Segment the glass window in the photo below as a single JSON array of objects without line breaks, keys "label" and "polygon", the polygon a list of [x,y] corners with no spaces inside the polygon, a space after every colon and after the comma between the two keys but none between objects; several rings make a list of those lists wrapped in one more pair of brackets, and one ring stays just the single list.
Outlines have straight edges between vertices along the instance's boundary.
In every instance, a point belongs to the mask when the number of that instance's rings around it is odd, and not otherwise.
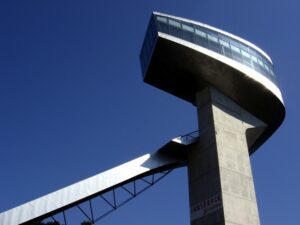
[{"label": "glass window", "polygon": [[250,58],[250,54],[247,52],[243,50],[240,51],[242,51],[242,55],[245,57]]},{"label": "glass window", "polygon": [[250,54],[246,51],[242,49],[241,48],[241,52],[243,57],[243,63],[248,66],[251,67],[252,66],[251,61]]},{"label": "glass window", "polygon": [[157,21],[165,23],[167,23],[167,18],[163,17],[157,16]]},{"label": "glass window", "polygon": [[182,24],[183,34],[183,39],[188,41],[190,42],[194,42],[194,28],[192,26],[184,24]]},{"label": "glass window", "polygon": [[208,47],[208,41],[206,37],[206,33],[202,31],[196,29],[195,32],[196,32],[195,39],[195,43],[199,45],[204,47]]},{"label": "glass window", "polygon": [[261,60],[258,60],[259,65],[263,67],[264,64],[263,63]]},{"label": "glass window", "polygon": [[194,31],[193,27],[183,24],[182,25],[183,30],[187,31],[192,32]]},{"label": "glass window", "polygon": [[170,25],[175,27],[180,28],[180,23],[176,21],[172,20],[169,19],[169,23]]},{"label": "glass window", "polygon": [[238,45],[239,47],[239,42],[238,42],[231,38],[230,40],[230,44],[239,48]]},{"label": "glass window", "polygon": [[230,49],[231,48],[223,47],[223,54],[228,57],[230,58],[234,58],[232,57],[232,53]]},{"label": "glass window", "polygon": [[251,55],[256,56],[257,54],[257,53],[254,49],[250,48],[249,47],[249,51]]},{"label": "glass window", "polygon": [[225,41],[220,39],[221,40],[219,40],[221,45],[226,47],[229,48],[229,43]]},{"label": "glass window", "polygon": [[206,33],[200,30],[196,29],[195,28],[195,33],[199,36],[204,37],[202,38],[206,38]]},{"label": "glass window", "polygon": [[157,27],[158,31],[164,32],[167,33],[169,32],[169,26],[167,22],[167,18],[159,16],[156,16],[157,23]]},{"label": "glass window", "polygon": [[218,33],[218,35],[219,39],[225,41],[229,43],[230,42],[230,38],[225,35],[224,35],[220,33]]},{"label": "glass window", "polygon": [[267,65],[265,63],[264,66],[267,71],[268,73],[269,71],[269,69]]},{"label": "glass window", "polygon": [[232,58],[232,54],[230,48],[230,46],[228,42],[221,39],[219,39],[220,45],[221,43],[221,48],[223,55],[228,56],[226,57]]},{"label": "glass window", "polygon": [[240,43],[240,47],[243,51],[244,50],[248,52],[248,47]]},{"label": "glass window", "polygon": [[210,49],[216,52],[221,53],[221,47],[219,43],[219,41],[217,37],[211,34],[208,34],[209,46]]},{"label": "glass window", "polygon": [[213,42],[218,43],[218,38],[212,35],[208,34],[208,39]]},{"label": "glass window", "polygon": [[257,57],[256,57],[252,55],[251,58],[253,62],[258,63],[258,61]]},{"label": "glass window", "polygon": [[169,19],[169,32],[167,32],[173,36],[180,38],[182,38],[182,34],[181,23],[180,23],[177,21]]},{"label": "glass window", "polygon": [[237,53],[240,53],[240,49],[237,47],[231,44],[230,46],[233,51]]},{"label": "glass window", "polygon": [[240,62],[244,61],[243,60],[241,55],[240,48],[234,45],[230,44],[230,47],[232,51],[231,50],[232,54],[232,58],[237,61]]}]

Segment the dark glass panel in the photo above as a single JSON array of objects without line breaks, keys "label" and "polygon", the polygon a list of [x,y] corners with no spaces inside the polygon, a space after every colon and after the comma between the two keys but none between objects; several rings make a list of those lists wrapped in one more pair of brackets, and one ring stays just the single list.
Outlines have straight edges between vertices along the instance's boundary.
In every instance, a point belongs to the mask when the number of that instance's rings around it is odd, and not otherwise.
[{"label": "dark glass panel", "polygon": [[261,73],[262,72],[258,63],[259,62],[252,61],[253,66],[255,70]]},{"label": "dark glass panel", "polygon": [[192,26],[184,24],[182,24],[183,35],[183,39],[184,39],[190,42],[194,42],[194,28]]},{"label": "dark glass panel", "polygon": [[194,32],[194,28],[190,25],[186,24],[182,24],[182,29],[185,31],[193,33]]},{"label": "dark glass panel", "polygon": [[224,46],[223,47],[223,54],[228,57],[231,58],[232,58],[232,54],[231,49]]},{"label": "dark glass panel", "polygon": [[221,53],[221,49],[219,43],[217,43],[209,41],[209,48],[214,51],[220,53]]},{"label": "dark glass panel", "polygon": [[228,41],[223,39],[219,39],[219,40],[221,47],[223,56],[224,55],[230,58],[232,58],[232,55],[229,43]]},{"label": "dark glass panel", "polygon": [[166,17],[156,16],[157,26],[159,31],[166,33],[168,33],[169,28],[168,27],[168,22]]},{"label": "dark glass panel", "polygon": [[163,23],[159,22],[158,23],[158,29],[160,32],[167,33],[169,32],[168,24]]},{"label": "dark glass panel", "polygon": [[182,38],[182,33],[181,24],[177,21],[169,19],[169,34],[170,34],[176,37],[181,38]]},{"label": "dark glass panel", "polygon": [[249,52],[249,47],[244,45],[245,44],[241,44],[241,42],[239,45],[241,49],[247,52]]},{"label": "dark glass panel", "polygon": [[230,39],[230,44],[231,44],[239,48],[240,43],[237,41],[231,38]]},{"label": "dark glass panel", "polygon": [[232,58],[237,61],[240,62],[242,62],[242,58],[241,53],[239,47],[238,47],[235,45],[231,44],[230,46],[232,54]]},{"label": "dark glass panel", "polygon": [[207,38],[205,38],[201,36],[195,35],[195,43],[199,45],[207,48],[208,46],[208,42]]},{"label": "dark glass panel", "polygon": [[248,58],[243,57],[243,64],[244,64],[252,68],[251,60]]},{"label": "dark glass panel", "polygon": [[160,16],[156,16],[156,18],[158,22],[167,23],[167,18],[165,17]]},{"label": "dark glass panel", "polygon": [[221,52],[221,50],[219,42],[218,37],[212,34],[208,34],[209,47],[210,49],[219,53]]},{"label": "dark glass panel", "polygon": [[247,50],[249,49],[245,49],[245,48],[241,50],[243,59],[243,63],[250,67],[252,67],[251,61],[251,57],[248,51]]},{"label": "dark glass panel", "polygon": [[201,29],[198,27],[196,27],[195,32],[196,35],[202,37],[203,38],[207,38],[207,34],[205,30]]},{"label": "dark glass panel", "polygon": [[149,38],[150,46],[144,46],[145,50],[143,55],[147,55],[148,58],[151,53],[152,49],[157,37],[157,33],[156,28],[160,31],[174,36],[197,44],[204,47],[220,53],[227,57],[234,59],[234,60],[242,63],[264,75],[274,82],[276,83],[276,81],[272,63],[264,56],[256,50],[239,41],[232,38],[224,34],[219,33],[199,25],[192,24],[185,22],[179,22],[178,20],[161,16],[156,16],[156,21],[157,27],[151,25],[151,38]]},{"label": "dark glass panel", "polygon": [[188,32],[184,31],[183,32],[183,39],[188,41],[194,43],[194,37],[193,33]]},{"label": "dark glass panel", "polygon": [[229,37],[219,33],[218,34],[219,39],[229,43],[231,38],[229,38]]}]

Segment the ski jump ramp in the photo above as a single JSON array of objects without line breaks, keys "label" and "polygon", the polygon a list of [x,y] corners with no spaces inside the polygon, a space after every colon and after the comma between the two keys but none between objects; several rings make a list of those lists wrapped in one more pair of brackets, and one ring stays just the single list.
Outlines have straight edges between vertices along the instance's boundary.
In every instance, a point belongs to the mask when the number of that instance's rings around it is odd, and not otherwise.
[{"label": "ski jump ramp", "polygon": [[186,152],[191,144],[193,144],[199,137],[198,131],[187,135],[177,137],[173,139],[157,151],[151,154],[146,154],[123,164],[101,173],[71,185],[49,194],[36,199],[7,211],[0,214],[0,224],[5,225],[33,224],[36,222],[52,216],[77,205],[83,202],[98,196],[113,189],[135,180],[149,175],[184,166],[186,165]]}]

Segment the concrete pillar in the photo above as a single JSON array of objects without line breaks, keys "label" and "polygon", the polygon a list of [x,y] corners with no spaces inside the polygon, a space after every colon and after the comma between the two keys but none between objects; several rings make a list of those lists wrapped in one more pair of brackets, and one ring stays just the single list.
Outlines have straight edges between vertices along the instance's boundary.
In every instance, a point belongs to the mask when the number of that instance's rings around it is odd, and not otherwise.
[{"label": "concrete pillar", "polygon": [[[196,103],[198,110],[198,119],[200,134],[200,140],[188,154],[188,167],[189,187],[190,209],[191,225],[260,225],[259,218],[248,149],[248,144],[254,140],[247,140],[246,133],[248,129],[258,128],[256,132],[261,132],[266,125],[260,121],[231,100],[213,88],[209,87],[198,93],[196,97]],[[254,137],[257,135],[250,135]]]}]

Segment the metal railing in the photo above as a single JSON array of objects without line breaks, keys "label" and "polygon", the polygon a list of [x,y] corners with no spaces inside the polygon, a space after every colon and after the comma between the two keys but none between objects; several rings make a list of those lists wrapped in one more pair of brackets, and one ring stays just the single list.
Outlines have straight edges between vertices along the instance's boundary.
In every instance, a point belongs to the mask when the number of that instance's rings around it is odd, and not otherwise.
[{"label": "metal railing", "polygon": [[191,144],[195,142],[199,139],[200,133],[200,131],[198,130],[191,132],[187,134],[179,136],[173,139],[173,141],[174,141],[181,144],[187,145]]}]

